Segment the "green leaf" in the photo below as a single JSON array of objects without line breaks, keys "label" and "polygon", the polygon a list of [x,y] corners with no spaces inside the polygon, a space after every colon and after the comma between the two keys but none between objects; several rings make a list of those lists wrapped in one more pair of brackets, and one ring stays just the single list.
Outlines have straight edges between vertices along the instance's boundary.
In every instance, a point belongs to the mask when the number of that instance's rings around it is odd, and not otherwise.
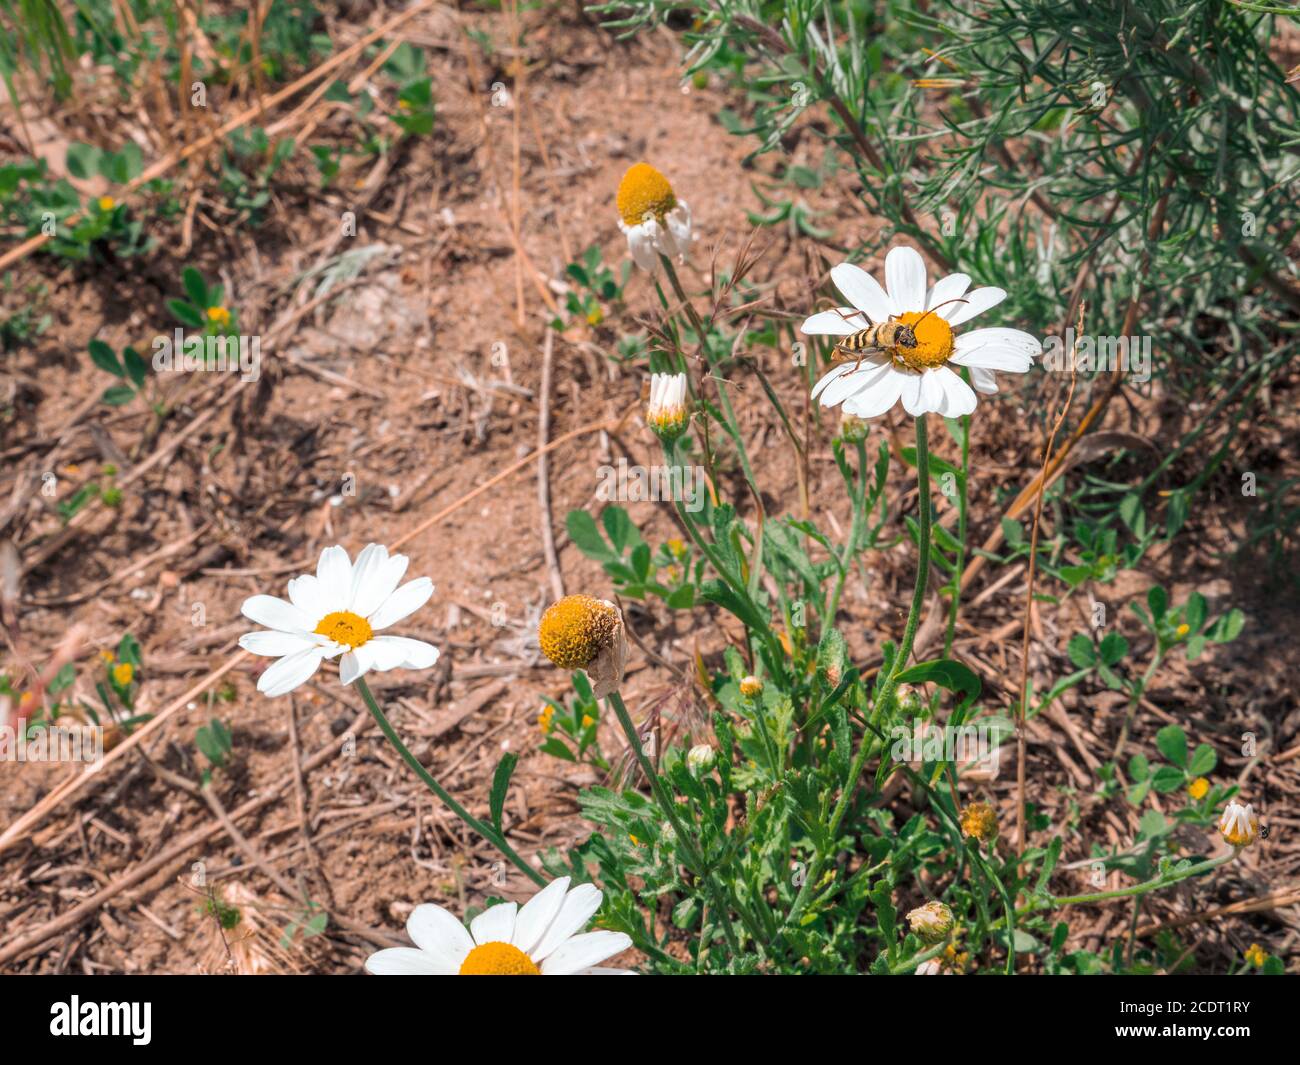
[{"label": "green leaf", "polygon": [[1067,652],[1072,663],[1077,667],[1085,669],[1095,664],[1097,660],[1095,648],[1090,638],[1084,634],[1075,634],[1068,643]]},{"label": "green leaf", "polygon": [[109,387],[101,397],[103,402],[111,406],[122,406],[131,401],[136,394],[134,389],[125,385]]},{"label": "green leaf", "polygon": [[1218,619],[1211,626],[1207,633],[1208,638],[1218,643],[1225,643],[1236,639],[1244,627],[1245,616],[1240,609],[1233,608],[1229,613]]},{"label": "green leaf", "polygon": [[83,181],[99,176],[99,171],[102,152],[93,146],[81,143],[72,143],[67,150],[65,160],[67,170],[73,177]]},{"label": "green leaf", "polygon": [[187,266],[183,271],[181,277],[184,289],[192,304],[196,307],[205,309],[212,305],[209,301],[207,287],[202,275],[198,270],[191,266]]},{"label": "green leaf", "polygon": [[205,324],[202,317],[196,308],[185,301],[177,299],[169,299],[166,305],[176,319],[184,325],[201,329]]},{"label": "green leaf", "polygon": [[1148,590],[1147,600],[1152,616],[1157,622],[1162,619],[1167,609],[1168,597],[1163,587],[1157,585]]},{"label": "green leaf", "polygon": [[902,672],[898,678],[900,683],[915,684],[933,682],[961,696],[951,718],[951,724],[959,724],[965,711],[979,695],[982,687],[979,677],[965,665],[949,659],[939,659],[918,664]]},{"label": "green leaf", "polygon": [[1108,666],[1114,666],[1127,655],[1129,648],[1126,638],[1118,632],[1108,634],[1102,639],[1099,650],[1101,660]]},{"label": "green leaf", "polygon": [[1144,780],[1148,777],[1150,770],[1149,760],[1144,754],[1138,753],[1131,757],[1128,766],[1128,774],[1130,779],[1136,783]]},{"label": "green leaf", "polygon": [[1169,725],[1159,730],[1156,736],[1156,744],[1161,753],[1171,762],[1182,769],[1187,766],[1187,740],[1186,735],[1182,728],[1176,725]]},{"label": "green leaf", "polygon": [[574,510],[569,512],[566,518],[566,528],[571,540],[584,555],[599,561],[609,560],[615,557],[598,529],[592,516],[584,510]]},{"label": "green leaf", "polygon": [[518,760],[518,754],[508,751],[502,757],[496,768],[490,794],[490,807],[492,824],[500,834],[502,830],[502,820],[504,804],[507,794],[511,777]]},{"label": "green leaf", "polygon": [[695,592],[695,586],[688,583],[673,591],[666,599],[666,605],[673,609],[690,609],[694,606]]},{"label": "green leaf", "polygon": [[1168,827],[1165,817],[1156,810],[1152,809],[1147,811],[1140,820],[1138,834],[1140,839],[1154,838],[1165,833]]},{"label": "green leaf", "polygon": [[1205,776],[1212,773],[1217,764],[1217,752],[1207,744],[1199,744],[1193,753],[1186,771],[1193,777]]},{"label": "green leaf", "polygon": [[628,514],[623,508],[611,505],[606,507],[602,514],[602,522],[616,554],[621,556],[628,545],[640,542],[640,537]]},{"label": "green leaf", "polygon": [[1183,770],[1174,766],[1165,765],[1158,768],[1152,779],[1152,785],[1156,791],[1162,794],[1168,794],[1178,790],[1183,786],[1186,780],[1186,776]]},{"label": "green leaf", "polygon": [[123,353],[126,372],[130,379],[137,389],[142,388],[149,371],[149,366],[134,348],[128,346]]},{"label": "green leaf", "polygon": [[101,340],[96,339],[89,342],[88,349],[93,362],[100,368],[120,378],[124,377],[124,370],[116,354],[111,347]]},{"label": "green leaf", "polygon": [[1035,890],[1040,893],[1046,889],[1051,875],[1059,859],[1063,844],[1063,839],[1059,836],[1055,836],[1045,852],[1042,868],[1040,870]]},{"label": "green leaf", "polygon": [[634,547],[630,557],[632,567],[639,580],[644,582],[649,578],[651,562],[651,551],[648,545],[643,542]]}]

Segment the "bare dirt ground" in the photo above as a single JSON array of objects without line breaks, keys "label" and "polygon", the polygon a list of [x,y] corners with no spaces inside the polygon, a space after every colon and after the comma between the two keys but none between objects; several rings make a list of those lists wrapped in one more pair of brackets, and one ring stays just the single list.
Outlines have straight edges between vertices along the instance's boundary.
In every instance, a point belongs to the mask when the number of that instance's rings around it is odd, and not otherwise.
[{"label": "bare dirt ground", "polygon": [[[645,370],[611,359],[617,340],[657,305],[645,275],[633,275],[621,319],[569,329],[555,344],[548,439],[633,412],[620,432],[581,434],[549,453],[550,513],[540,511],[536,460],[430,524],[431,520],[538,446],[544,330],[568,263],[594,242],[615,265],[626,256],[612,201],[622,171],[645,158],[669,175],[703,233],[688,288],[705,287],[710,256],[732,261],[759,206],[749,184],[780,157],[744,163],[750,144],[721,130],[716,112],[743,104],[722,84],[681,88],[678,45],[669,34],[622,43],[566,9],[525,16],[527,76],[507,107],[492,106],[493,83],[512,84],[517,52],[505,17],[430,9],[401,31],[428,54],[439,114],[435,132],[324,191],[290,173],[264,228],[228,228],[200,200],[188,251],[170,226],[154,256],[98,270],[31,255],[15,267],[20,282],[48,285],[52,328],[6,358],[0,518],[27,571],[7,629],[6,671],[47,661],[70,628],[84,628],[77,692],[92,700],[98,655],[130,631],[144,646],[138,709],[167,719],[0,851],[0,971],[17,972],[358,971],[367,952],[396,940],[413,905],[434,900],[458,910],[492,895],[523,899],[530,887],[431,800],[371,726],[358,699],[326,672],[289,697],[269,701],[255,692],[256,658],[207,683],[237,653],[241,601],[311,567],[323,546],[397,542],[438,590],[407,631],[443,649],[435,672],[381,674],[374,686],[415,751],[475,814],[487,811],[487,784],[503,750],[522,754],[506,816],[507,833],[525,856],[585,838],[575,796],[596,774],[537,754],[540,695],[564,698],[569,680],[539,658],[533,625],[556,588],[609,595],[608,579],[566,540],[563,515],[576,507],[598,512],[598,467],[619,457],[648,462],[655,443],[638,418]],[[1114,612],[1156,580],[1178,600],[1199,586],[1216,614],[1236,605],[1248,616],[1244,635],[1189,666],[1177,658],[1158,676],[1125,752],[1152,751],[1155,730],[1173,721],[1219,752],[1218,781],[1238,781],[1273,831],[1224,875],[1161,895],[1144,910],[1139,934],[1181,936],[1196,971],[1219,971],[1254,941],[1299,967],[1300,818],[1289,812],[1300,787],[1295,585],[1275,575],[1260,548],[1237,552],[1246,532],[1239,471],[1296,468],[1295,378],[1279,383],[1236,440],[1224,469],[1197,497],[1183,535],[1102,594]],[[118,347],[162,331],[185,262],[222,279],[248,330],[272,337],[260,382],[239,390],[228,376],[188,385],[187,402],[156,432],[144,407],[107,408],[93,401],[105,385],[84,354],[93,336]],[[1124,711],[1114,695],[1076,690],[1030,730],[1031,797],[1067,837],[1062,863],[1077,863],[1080,890],[1091,848],[1129,845],[1138,813],[1121,801],[1096,799],[1094,766],[1109,759]],[[974,432],[973,542],[983,542],[1006,502],[1036,471],[1045,434],[1042,407],[1032,385],[981,405]],[[955,651],[983,676],[986,703],[1008,706],[1019,678],[1025,574],[990,564],[966,598]],[[874,557],[871,587],[846,594],[840,621],[859,655],[900,634],[913,554],[903,545]],[[847,509],[827,444],[837,425],[807,408],[799,378],[778,353],[756,351],[790,408],[811,423],[811,512],[826,529],[847,529]],[[741,414],[771,512],[798,510],[794,459],[760,393],[739,382]],[[643,643],[677,666],[720,653],[731,625],[700,607],[691,617],[638,607],[628,614]],[[775,310],[802,316],[813,303],[809,261],[837,254],[768,229],[756,276]],[[92,507],[67,533],[36,486],[52,471],[65,498],[107,461],[131,478],[119,508]],[[1032,671],[1042,690],[1070,669],[1064,645],[1085,624],[1078,599],[1036,611]],[[0,832],[82,769],[0,763]],[[203,768],[193,735],[214,716],[232,728],[234,760],[216,775],[220,812],[183,786]],[[1156,396],[1113,403],[1104,426],[1160,440],[1194,419]],[[843,185],[808,194],[840,246],[854,245],[875,227]],[[339,297],[307,308],[316,291],[302,273],[352,247],[373,253]],[[1113,905],[1071,913],[1074,940],[1095,950],[1126,934],[1130,910]],[[636,650],[626,691],[634,714],[673,689],[674,674]],[[198,870],[249,918],[231,954],[195,883]],[[310,920],[292,894],[308,896],[330,915],[326,934],[281,942],[288,922]],[[652,503],[627,505],[647,534],[673,535],[670,517]],[[891,483],[889,535],[898,536],[916,494]],[[1013,773],[981,787],[1009,819]],[[83,115],[44,115],[69,140],[84,138]],[[539,531],[548,520],[556,531],[560,570],[548,570]],[[517,254],[511,177],[517,148],[520,178]],[[335,238],[346,210],[357,211],[357,235]],[[1242,755],[1243,731],[1260,737],[1260,757]],[[493,41],[491,54],[466,41],[466,26]],[[902,432],[901,410],[875,432]],[[611,757],[622,748],[612,732],[601,739]],[[1140,630],[1121,620],[1141,658]],[[794,157],[813,148],[796,134]]]}]

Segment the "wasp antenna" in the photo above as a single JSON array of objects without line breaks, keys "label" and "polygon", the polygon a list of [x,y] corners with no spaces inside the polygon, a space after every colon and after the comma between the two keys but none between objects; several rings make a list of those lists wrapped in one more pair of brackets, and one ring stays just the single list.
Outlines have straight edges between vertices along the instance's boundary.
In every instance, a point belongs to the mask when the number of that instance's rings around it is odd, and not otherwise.
[{"label": "wasp antenna", "polygon": [[913,328],[918,325],[930,315],[936,312],[939,307],[945,306],[951,303],[969,303],[969,300],[962,298],[954,298],[937,305],[926,312],[913,324]]}]

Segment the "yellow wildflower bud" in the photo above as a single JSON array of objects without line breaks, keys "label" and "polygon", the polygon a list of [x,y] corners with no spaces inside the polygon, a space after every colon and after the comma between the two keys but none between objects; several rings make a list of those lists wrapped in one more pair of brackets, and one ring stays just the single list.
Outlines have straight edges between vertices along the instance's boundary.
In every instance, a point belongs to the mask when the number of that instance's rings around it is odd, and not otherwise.
[{"label": "yellow wildflower bud", "polygon": [[989,841],[997,835],[997,821],[996,814],[991,805],[985,802],[977,801],[969,804],[962,809],[960,817],[960,826],[964,835],[982,841]]}]

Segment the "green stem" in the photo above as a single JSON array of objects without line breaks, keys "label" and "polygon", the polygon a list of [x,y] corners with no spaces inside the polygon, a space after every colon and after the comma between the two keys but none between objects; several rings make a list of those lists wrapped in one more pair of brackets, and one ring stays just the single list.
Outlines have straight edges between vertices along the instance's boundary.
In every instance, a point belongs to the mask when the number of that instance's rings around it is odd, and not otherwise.
[{"label": "green stem", "polygon": [[967,549],[967,524],[970,424],[970,415],[960,418],[963,429],[962,446],[962,475],[959,487],[958,512],[958,530],[957,537],[959,545],[951,591],[944,647],[944,658],[949,657],[954,640],[962,588],[962,579],[965,568]]},{"label": "green stem", "polygon": [[473,816],[444,789],[406,746],[378,705],[365,680],[361,676],[354,684],[387,739],[428,788],[469,827],[491,843],[536,884],[541,887],[547,886],[548,881],[519,855],[499,833]]},{"label": "green stem", "polygon": [[1116,898],[1140,896],[1214,869],[1233,860],[1238,852],[1234,849],[1220,856],[1191,866],[1175,875],[1158,876],[1148,881],[1116,890],[1072,896],[1047,896],[1042,902],[1032,904],[1018,911],[1019,914],[1032,912],[1039,909],[1098,902]]},{"label": "green stem", "polygon": [[712,904],[720,919],[726,939],[734,957],[740,955],[740,947],[730,920],[729,910],[704,862],[702,854],[696,849],[693,835],[689,833],[678,815],[675,804],[664,788],[654,767],[645,753],[634,725],[619,692],[614,690],[607,698],[607,702],[614,711],[626,736],[629,746],[650,786],[653,797],[668,820],[693,872],[700,877],[712,898]]},{"label": "green stem", "polygon": [[685,293],[671,260],[667,256],[659,255],[664,266],[672,288],[677,298],[682,305],[697,335],[697,341],[702,347],[705,343],[706,331],[697,312]]},{"label": "green stem", "polygon": [[[903,671],[910,656],[921,614],[928,582],[931,532],[927,428],[924,414],[915,418],[917,475],[919,496],[919,557],[915,587],[903,637],[888,674],[875,701],[878,710],[888,714],[892,707],[899,676]],[[853,760],[847,780],[833,811],[826,836],[829,846],[833,847],[867,759],[873,747],[864,737]],[[787,928],[797,923],[809,901],[813,887],[820,879],[827,857],[826,852],[820,849],[785,922]]]},{"label": "green stem", "polygon": [[839,602],[851,567],[856,554],[863,524],[865,524],[866,460],[865,441],[859,440],[856,445],[858,453],[858,483],[856,489],[850,486],[854,507],[848,539],[840,563],[840,570],[823,621],[823,630],[834,627]]}]

